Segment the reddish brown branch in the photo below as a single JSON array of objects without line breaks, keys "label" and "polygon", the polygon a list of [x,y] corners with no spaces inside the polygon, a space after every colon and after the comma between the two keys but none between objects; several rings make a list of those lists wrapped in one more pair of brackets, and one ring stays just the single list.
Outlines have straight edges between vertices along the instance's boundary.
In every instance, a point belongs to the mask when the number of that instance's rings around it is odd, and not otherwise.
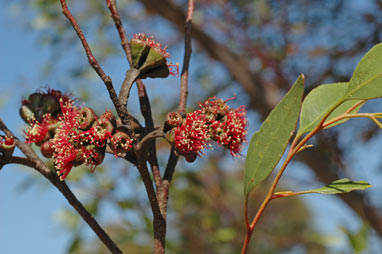
[{"label": "reddish brown branch", "polygon": [[27,156],[27,158],[13,157],[9,158],[15,163],[16,163],[32,167],[40,173],[50,181],[64,196],[70,204],[81,216],[94,232],[98,237],[112,253],[123,253],[98,223],[94,218],[86,209],[82,204],[75,196],[65,182],[59,180],[58,178],[46,165],[37,155],[32,149],[30,145],[24,143],[17,138],[7,127],[0,117],[0,128],[6,135],[14,138],[16,146]]},{"label": "reddish brown branch", "polygon": [[146,159],[144,155],[144,151],[139,151],[139,154],[136,155],[139,159],[137,166],[138,169],[145,186],[146,190],[148,196],[152,211],[154,220],[153,219],[154,229],[154,254],[164,254],[165,248],[166,225],[166,221],[162,214],[156,194],[150,177],[146,163]]},{"label": "reddish brown branch", "polygon": [[36,163],[27,158],[15,156],[10,156],[12,157],[0,157],[0,167],[1,165],[10,164],[17,164],[26,166],[34,168],[35,166],[36,168]]},{"label": "reddish brown branch", "polygon": [[128,39],[126,35],[125,30],[124,28],[118,12],[116,4],[116,0],[106,0],[106,2],[111,14],[111,16],[114,22],[120,38],[121,40],[121,44],[129,63],[130,63],[130,67],[132,64],[132,60],[129,43],[128,44]]},{"label": "reddish brown branch", "polygon": [[186,21],[185,26],[185,48],[181,78],[180,100],[179,103],[179,112],[184,113],[185,113],[186,103],[187,105],[188,89],[188,83],[189,65],[191,57],[192,52],[191,37],[192,19],[194,11],[194,5],[195,5],[193,0],[189,0],[188,5],[188,9]]}]

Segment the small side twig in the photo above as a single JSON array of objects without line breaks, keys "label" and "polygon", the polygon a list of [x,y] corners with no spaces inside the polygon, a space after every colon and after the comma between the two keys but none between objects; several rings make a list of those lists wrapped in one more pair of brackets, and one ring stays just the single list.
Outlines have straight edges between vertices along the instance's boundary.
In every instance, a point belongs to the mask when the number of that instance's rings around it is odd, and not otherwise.
[{"label": "small side twig", "polygon": [[122,84],[119,95],[119,100],[123,107],[126,108],[127,106],[128,100],[132,86],[138,76],[139,76],[140,72],[138,69],[132,68],[126,72],[125,78]]},{"label": "small side twig", "polygon": [[35,166],[36,168],[36,163],[27,158],[23,157],[14,156],[8,157],[1,157],[0,155],[0,165],[11,164],[17,164],[26,166],[34,168]]},{"label": "small side twig", "polygon": [[120,38],[121,40],[121,44],[129,63],[131,67],[132,65],[132,60],[130,48],[126,34],[121,20],[118,12],[116,4],[116,0],[106,0],[106,2],[111,14],[111,16],[114,22]]},{"label": "small side twig", "polygon": [[163,137],[164,135],[163,131],[163,127],[158,127],[153,131],[145,135],[139,143],[137,144],[136,149],[139,150],[142,148],[145,143],[155,138],[159,137]]},{"label": "small side twig", "polygon": [[49,180],[64,196],[70,204],[81,216],[94,232],[98,237],[112,253],[123,253],[103,229],[72,192],[65,182],[59,180],[56,174],[53,173],[46,165],[37,155],[32,149],[31,146],[20,141],[7,127],[0,117],[0,128],[6,135],[14,138],[16,146],[26,155],[29,162],[27,162],[25,158],[14,157],[14,162],[20,162],[19,164],[31,166]]},{"label": "small side twig", "polygon": [[194,4],[195,6],[194,0],[189,0],[188,5],[188,9],[186,21],[185,26],[185,50],[181,75],[181,87],[180,92],[179,111],[180,113],[184,113],[186,108],[188,93],[188,83],[189,65],[191,57],[192,52],[191,37],[192,19],[194,11]]}]

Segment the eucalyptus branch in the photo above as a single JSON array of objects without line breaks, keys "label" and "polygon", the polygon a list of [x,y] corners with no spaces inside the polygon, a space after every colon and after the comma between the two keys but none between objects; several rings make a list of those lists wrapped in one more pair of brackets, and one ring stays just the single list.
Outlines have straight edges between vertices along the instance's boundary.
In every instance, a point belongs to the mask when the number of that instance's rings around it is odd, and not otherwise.
[{"label": "eucalyptus branch", "polygon": [[23,157],[14,156],[8,157],[1,157],[0,155],[0,165],[12,164],[16,164],[23,165],[28,167],[32,167],[32,168],[36,167],[36,163],[33,161],[27,158]]},{"label": "eucalyptus branch", "polygon": [[98,237],[112,253],[123,253],[103,229],[72,192],[65,182],[58,179],[57,175],[52,172],[46,165],[37,155],[32,149],[31,146],[20,141],[6,126],[0,117],[0,128],[6,135],[14,138],[16,146],[27,156],[27,160],[24,158],[19,158],[17,157],[13,159],[22,165],[31,166],[40,173],[46,178],[62,193],[69,203],[80,215],[90,227]]}]

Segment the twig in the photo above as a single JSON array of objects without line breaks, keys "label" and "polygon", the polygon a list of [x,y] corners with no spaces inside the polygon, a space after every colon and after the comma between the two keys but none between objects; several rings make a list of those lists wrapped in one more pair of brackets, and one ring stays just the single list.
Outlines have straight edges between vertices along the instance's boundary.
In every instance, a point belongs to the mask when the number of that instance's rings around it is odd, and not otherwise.
[{"label": "twig", "polygon": [[194,5],[195,5],[193,0],[189,0],[188,5],[188,11],[185,26],[185,51],[184,55],[182,71],[181,76],[181,88],[180,92],[179,111],[180,113],[184,113],[186,108],[188,93],[188,83],[189,65],[192,52],[191,37],[192,19],[194,11]]},{"label": "twig", "polygon": [[0,117],[0,128],[7,136],[11,136],[14,138],[16,146],[26,155],[30,162],[26,162],[24,157],[21,161],[21,159],[17,157],[14,159],[18,161],[23,165],[30,164],[35,169],[50,181],[64,196],[73,208],[77,211],[98,237],[112,253],[123,253],[98,223],[82,204],[75,196],[65,182],[59,180],[58,178],[46,165],[37,155],[32,149],[31,146],[20,141],[6,126]]},{"label": "twig", "polygon": [[[194,0],[188,0],[188,6],[187,17],[185,23],[185,52],[184,56],[183,63],[181,78],[181,84],[180,97],[178,111],[181,113],[185,113],[186,103],[187,105],[188,87],[188,71],[191,55],[192,54],[191,35],[192,19],[194,11],[194,4],[195,6]],[[176,165],[178,161],[178,155],[176,154],[174,149],[171,149],[170,155],[167,164],[163,179],[163,183],[167,189],[166,199],[168,199],[168,189],[171,182],[172,178]]]},{"label": "twig", "polygon": [[115,90],[113,86],[111,78],[107,75],[105,73],[94,56],[84,35],[76,20],[73,16],[69,10],[67,6],[66,0],[60,0],[62,8],[62,13],[65,15],[72,25],[80,40],[86,53],[89,63],[103,81],[107,88],[110,97],[116,109],[118,114],[122,121],[125,125],[128,121],[129,115],[126,108],[121,105],[119,101]]},{"label": "twig", "polygon": [[23,157],[14,156],[8,157],[1,157],[0,155],[0,165],[11,164],[17,164],[26,166],[34,168],[35,166],[36,168],[36,163],[27,158]]},{"label": "twig", "polygon": [[123,107],[126,108],[127,106],[128,100],[132,86],[138,76],[139,76],[140,72],[138,69],[132,68],[126,72],[125,78],[122,84],[119,95],[119,100]]},{"label": "twig", "polygon": [[107,5],[111,13],[111,16],[115,24],[117,30],[119,34],[121,40],[121,44],[129,63],[131,67],[132,65],[132,60],[130,48],[126,34],[121,20],[118,12],[116,4],[116,0],[106,0]]},{"label": "twig", "polygon": [[137,144],[136,149],[139,150],[142,148],[145,143],[155,138],[159,137],[163,137],[164,133],[163,132],[163,127],[157,127],[155,130],[145,135],[139,143]]}]

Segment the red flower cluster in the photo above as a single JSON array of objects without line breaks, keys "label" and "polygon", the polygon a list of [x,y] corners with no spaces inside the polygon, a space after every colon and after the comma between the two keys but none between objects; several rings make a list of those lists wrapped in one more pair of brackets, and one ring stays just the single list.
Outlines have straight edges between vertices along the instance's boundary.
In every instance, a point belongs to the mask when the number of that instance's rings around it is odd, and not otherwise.
[{"label": "red flower cluster", "polygon": [[[29,127],[25,131],[26,143],[35,143],[41,146],[41,151],[44,156],[48,158],[52,157],[58,174],[61,180],[64,180],[73,166],[77,166],[83,163],[91,167],[92,173],[96,166],[103,162],[105,152],[106,144],[112,142],[114,147],[122,141],[112,137],[115,129],[115,121],[111,112],[107,111],[97,119],[96,115],[92,109],[87,107],[81,108],[74,105],[74,101],[67,97],[55,97],[58,101],[60,109],[54,112],[55,118],[51,113],[47,113],[42,116],[40,121],[34,117],[34,112],[28,116]],[[131,150],[132,139],[126,134],[123,141],[123,147]],[[43,104],[45,95],[39,101],[44,105],[39,105],[39,109],[47,106]],[[27,103],[22,106],[21,112],[22,116],[26,109],[22,107],[29,104]],[[35,96],[29,97],[36,101]],[[54,90],[48,90],[51,95]],[[131,146],[125,146],[126,142]],[[58,95],[62,93],[57,92]]]},{"label": "red flower cluster", "polygon": [[191,153],[198,154],[201,150],[205,148],[210,138],[209,127],[206,122],[206,117],[202,114],[200,110],[195,111],[195,112],[187,114],[184,122],[179,126],[174,129],[174,144],[178,151],[182,154],[186,154]]},{"label": "red flower cluster", "polygon": [[200,154],[202,150],[208,146],[208,143],[211,139],[229,149],[232,156],[238,156],[242,149],[242,144],[246,142],[247,126],[246,111],[244,106],[232,110],[226,103],[228,100],[217,99],[215,96],[203,103],[199,103],[200,109],[186,115],[186,118],[182,121],[184,122],[170,131],[173,133],[173,144],[180,154],[186,156],[190,154]]}]

